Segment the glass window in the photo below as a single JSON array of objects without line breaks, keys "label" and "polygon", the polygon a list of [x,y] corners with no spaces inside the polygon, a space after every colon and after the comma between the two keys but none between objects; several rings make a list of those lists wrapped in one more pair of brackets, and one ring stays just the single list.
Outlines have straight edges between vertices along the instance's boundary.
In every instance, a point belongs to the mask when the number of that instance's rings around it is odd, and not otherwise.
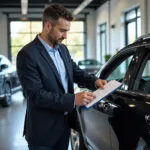
[{"label": "glass window", "polygon": [[[11,21],[10,24],[10,41],[11,45],[9,47],[11,51],[11,59],[13,64],[15,65],[16,63],[16,57],[19,50],[24,46],[34,39],[35,39],[36,35],[40,33],[42,30],[42,22],[40,21]],[[66,40],[63,42],[68,48],[73,59],[77,60],[85,58],[84,57],[84,50],[86,45],[85,44],[85,34],[86,34],[84,30],[84,21],[74,21],[71,23],[71,27],[69,33],[68,31],[68,36]]]},{"label": "glass window", "polygon": [[66,47],[69,49],[72,59],[73,58],[77,63],[77,60],[82,60],[84,57],[84,52],[83,54],[84,50],[84,46],[80,46],[76,45],[72,46],[70,45]]},{"label": "glass window", "polygon": [[72,58],[73,58],[75,62],[79,62],[77,61],[82,60],[84,59],[84,51],[86,46],[85,39],[85,34],[86,34],[84,26],[85,26],[85,25],[84,21],[72,21],[71,24],[70,30],[67,35],[67,40],[66,38],[63,42],[67,47],[68,48]]},{"label": "glass window", "polygon": [[84,34],[82,33],[68,33],[67,38],[67,45],[84,45]]},{"label": "glass window", "polygon": [[41,33],[42,29],[42,24],[37,21],[35,21],[33,22],[32,20],[31,25],[31,31],[35,33],[39,33],[39,30]]},{"label": "glass window", "polygon": [[148,60],[144,69],[143,74],[142,72],[142,77],[150,76],[150,60]]},{"label": "glass window", "polygon": [[72,22],[71,23],[71,27],[69,32],[84,32],[84,22],[82,21],[74,21]]},{"label": "glass window", "polygon": [[130,20],[135,18],[136,16],[136,11],[134,10],[130,11],[126,14],[126,20]]},{"label": "glass window", "polygon": [[26,33],[30,32],[30,22],[28,21],[22,22],[24,21],[13,21],[11,22],[10,23],[10,32],[13,33],[17,33],[15,34],[20,33]]},{"label": "glass window", "polygon": [[131,58],[134,56],[131,56],[129,57],[120,64],[108,77],[107,79],[108,81],[111,80],[119,80],[119,81],[123,79],[125,76],[127,70],[126,67],[127,69],[131,61]]},{"label": "glass window", "polygon": [[21,49],[23,46],[12,46],[11,48],[12,62],[14,66],[16,62],[16,57],[18,53]]},{"label": "glass window", "polygon": [[135,90],[137,90],[141,92],[141,93],[150,94],[150,58],[149,58],[146,63],[146,64],[142,73],[142,77],[141,75],[140,79],[138,79],[135,83],[136,87],[135,85]]},{"label": "glass window", "polygon": [[137,38],[141,36],[141,12],[139,7],[137,8],[136,8],[130,11],[125,14],[125,23],[126,27],[125,25],[126,35],[125,33],[126,37],[126,45],[128,45],[134,42]]},{"label": "glass window", "polygon": [[137,8],[137,16],[141,16],[141,13],[140,8]]},{"label": "glass window", "polygon": [[42,22],[40,21],[11,21],[10,24],[10,41],[11,45],[9,46],[11,50],[11,59],[13,64],[15,65],[16,63],[16,58],[17,54],[21,48],[27,44],[34,39],[36,35],[40,33],[42,30]]},{"label": "glass window", "polygon": [[137,37],[140,37],[141,35],[141,18],[138,18],[137,21]]},{"label": "glass window", "polygon": [[12,46],[23,46],[27,44],[31,41],[31,37],[30,33],[23,34],[21,33],[19,34],[13,33],[9,36],[11,36],[11,42]]},{"label": "glass window", "polygon": [[128,24],[127,27],[128,40],[128,44],[129,44],[133,43],[136,39],[136,35],[135,26],[136,23],[134,22],[132,22]]}]

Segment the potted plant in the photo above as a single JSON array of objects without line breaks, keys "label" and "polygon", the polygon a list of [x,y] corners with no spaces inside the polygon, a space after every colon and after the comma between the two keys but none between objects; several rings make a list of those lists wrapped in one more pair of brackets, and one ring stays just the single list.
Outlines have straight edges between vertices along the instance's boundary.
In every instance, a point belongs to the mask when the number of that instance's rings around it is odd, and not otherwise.
[{"label": "potted plant", "polygon": [[103,57],[105,58],[105,62],[106,62],[111,58],[111,54],[107,54]]}]

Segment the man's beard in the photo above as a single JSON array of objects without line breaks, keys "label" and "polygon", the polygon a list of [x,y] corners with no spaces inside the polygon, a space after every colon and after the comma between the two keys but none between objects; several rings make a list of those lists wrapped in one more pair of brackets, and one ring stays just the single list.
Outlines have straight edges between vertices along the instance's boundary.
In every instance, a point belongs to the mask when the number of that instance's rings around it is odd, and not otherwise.
[{"label": "man's beard", "polygon": [[[60,44],[61,44],[61,42],[65,39],[55,39],[51,36],[53,33],[53,31],[50,31],[47,36],[49,42],[52,43],[54,47]],[[60,40],[61,40],[61,41],[60,42]]]}]

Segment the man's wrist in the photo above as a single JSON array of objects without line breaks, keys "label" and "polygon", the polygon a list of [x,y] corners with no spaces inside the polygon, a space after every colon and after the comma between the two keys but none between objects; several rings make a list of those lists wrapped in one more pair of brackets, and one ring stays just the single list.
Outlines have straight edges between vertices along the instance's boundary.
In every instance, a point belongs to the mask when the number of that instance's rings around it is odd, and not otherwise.
[{"label": "man's wrist", "polygon": [[97,89],[100,88],[96,85],[96,81],[100,79],[97,79],[94,84],[95,88]]}]

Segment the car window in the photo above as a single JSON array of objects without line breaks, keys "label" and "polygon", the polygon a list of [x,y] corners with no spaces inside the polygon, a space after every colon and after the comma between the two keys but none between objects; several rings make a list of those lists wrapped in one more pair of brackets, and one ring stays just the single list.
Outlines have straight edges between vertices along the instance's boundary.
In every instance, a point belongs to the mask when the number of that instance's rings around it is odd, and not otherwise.
[{"label": "car window", "polygon": [[131,61],[131,58],[134,56],[131,56],[129,57],[122,62],[118,67],[117,65],[117,69],[116,67],[114,71],[113,69],[113,72],[108,76],[106,80],[109,80],[107,81],[112,80],[117,80],[122,81],[122,80],[125,76],[127,69]]},{"label": "car window", "polygon": [[136,85],[135,90],[137,90],[141,92],[142,93],[146,94],[150,94],[150,57],[146,62],[145,66],[142,73],[140,74],[142,74],[140,78],[139,76],[139,80],[136,81]]},{"label": "car window", "polygon": [[6,66],[7,64],[10,68],[11,64],[10,62],[9,59],[4,56],[1,56],[0,59],[1,57],[0,61],[0,65],[6,64]]}]

